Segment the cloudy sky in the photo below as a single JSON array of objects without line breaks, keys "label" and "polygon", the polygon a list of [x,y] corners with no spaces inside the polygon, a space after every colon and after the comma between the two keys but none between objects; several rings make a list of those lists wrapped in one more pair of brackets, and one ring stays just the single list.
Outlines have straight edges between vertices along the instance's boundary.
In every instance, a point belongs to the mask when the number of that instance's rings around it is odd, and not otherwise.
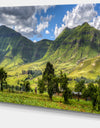
[{"label": "cloudy sky", "polygon": [[0,25],[5,25],[13,29],[18,32],[19,32],[26,37],[32,40],[34,43],[42,39],[49,39],[53,40],[62,32],[65,27],[72,28],[73,28],[84,23],[84,22],[88,22],[90,25],[95,27],[95,28],[100,30],[100,4],[82,4],[78,5],[66,5],[48,6],[41,6],[23,7],[6,7],[0,8]]}]

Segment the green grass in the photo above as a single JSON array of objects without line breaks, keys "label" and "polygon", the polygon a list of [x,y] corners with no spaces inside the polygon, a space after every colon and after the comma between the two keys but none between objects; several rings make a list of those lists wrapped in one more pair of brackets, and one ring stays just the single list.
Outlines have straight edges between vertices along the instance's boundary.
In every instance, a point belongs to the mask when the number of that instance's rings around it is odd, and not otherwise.
[{"label": "green grass", "polygon": [[75,77],[73,78],[78,77],[79,77],[83,76],[90,79],[96,79],[99,74],[100,76],[100,56],[96,56],[96,57],[89,59],[87,59],[83,61],[78,65],[77,66],[69,75],[69,77]]},{"label": "green grass", "polygon": [[[99,56],[89,59],[84,60],[78,64],[77,65],[73,63],[69,62],[57,62],[53,64],[55,71],[56,75],[59,75],[61,70],[68,75],[68,77],[74,78],[83,76],[89,79],[96,79],[97,76],[100,75],[100,56]],[[8,76],[7,80],[8,84],[13,85],[17,85],[17,81],[20,80],[24,79],[28,76],[25,74],[26,75],[22,75],[22,70],[26,70],[26,71],[30,69],[33,70],[41,70],[43,72],[45,68],[46,64],[46,62],[44,61],[37,61],[35,62],[26,64],[18,66],[16,66],[11,69],[7,69],[5,68],[6,72],[7,70]],[[33,88],[37,86],[37,81],[39,77],[42,77],[40,76],[36,77],[32,79],[29,79],[30,83],[31,83],[31,87]],[[73,81],[69,83],[71,88],[73,88],[75,84]]]},{"label": "green grass", "polygon": [[81,112],[96,113],[100,114],[100,111],[93,110],[92,107],[91,101],[84,101],[82,98],[78,103],[77,99],[71,99],[69,100],[69,104],[64,104],[64,101],[62,97],[58,96],[53,96],[53,100],[51,101],[48,96],[47,94],[39,95],[41,94],[25,93],[26,92],[20,93],[14,93],[0,92],[0,102],[5,102],[19,104],[29,105],[36,106],[44,107],[49,108],[61,109],[66,110],[77,111]]}]

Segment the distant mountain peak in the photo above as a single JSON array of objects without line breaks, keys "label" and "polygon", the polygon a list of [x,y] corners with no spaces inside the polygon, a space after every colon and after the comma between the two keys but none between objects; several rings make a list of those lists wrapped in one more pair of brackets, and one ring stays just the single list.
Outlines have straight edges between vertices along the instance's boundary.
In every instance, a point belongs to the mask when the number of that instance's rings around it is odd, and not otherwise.
[{"label": "distant mountain peak", "polygon": [[48,39],[47,39],[43,39],[37,42],[46,41],[44,42],[49,41],[53,41]]},{"label": "distant mountain peak", "polygon": [[64,28],[67,30],[70,30],[70,28],[68,27]]},{"label": "distant mountain peak", "polygon": [[1,25],[0,27],[7,27],[5,25]]},{"label": "distant mountain peak", "polygon": [[85,22],[81,25],[84,26],[91,26],[86,22]]},{"label": "distant mountain peak", "polygon": [[13,30],[11,28],[6,26],[7,25],[2,25],[1,24],[0,29],[8,29]]},{"label": "distant mountain peak", "polygon": [[0,36],[6,37],[15,36],[20,36],[22,35],[18,32],[17,32],[13,29],[4,25],[1,25],[0,28]]},{"label": "distant mountain peak", "polygon": [[82,28],[86,28],[97,29],[95,28],[88,23],[86,22],[84,22],[81,26]]}]

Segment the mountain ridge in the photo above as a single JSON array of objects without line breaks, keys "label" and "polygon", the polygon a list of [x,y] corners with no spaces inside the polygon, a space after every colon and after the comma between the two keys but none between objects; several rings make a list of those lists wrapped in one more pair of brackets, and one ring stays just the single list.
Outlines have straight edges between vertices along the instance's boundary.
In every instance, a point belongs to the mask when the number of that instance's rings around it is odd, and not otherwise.
[{"label": "mountain ridge", "polygon": [[[92,27],[87,23],[86,23],[82,24],[82,25],[69,30],[65,28],[62,32],[56,39],[53,44],[52,49],[54,49],[54,55],[51,56],[54,56],[56,60],[58,57],[55,57],[57,52],[57,55],[59,52],[59,57],[63,58],[62,59],[62,60],[66,59],[69,60],[73,60],[73,62],[76,62],[82,58],[89,58],[97,56],[99,53],[100,55],[100,31]],[[59,42],[56,40],[60,40]],[[46,60],[46,56],[45,54],[45,58]],[[50,55],[49,53],[46,54]]]},{"label": "mountain ridge", "polygon": [[[20,65],[28,63],[32,63],[36,61],[45,63],[48,61],[61,65],[61,63],[69,64],[74,65],[69,68],[71,68],[76,65],[78,64],[82,61],[86,59],[95,57],[99,55],[100,55],[100,31],[94,28],[87,23],[82,24],[72,29],[66,28],[61,32],[61,33],[54,41],[46,39],[41,40],[36,43],[34,43],[25,37],[13,30],[6,27],[7,26],[2,26],[2,30],[4,28],[3,32],[0,31],[1,36],[2,34],[3,33],[4,36],[4,31],[6,31],[8,33],[9,30],[11,30],[10,35],[14,32],[15,37],[9,37],[9,34],[8,34],[6,39],[4,39],[2,38],[4,37],[0,36],[0,50],[1,56],[0,54],[1,65],[4,66],[8,66],[9,69],[10,67]],[[4,50],[6,51],[2,56],[2,54]],[[5,45],[1,45],[4,43]],[[0,29],[1,31],[1,26]],[[5,30],[8,29],[7,31]],[[3,43],[1,43],[2,42],[3,40]],[[13,42],[13,46],[12,44]]]},{"label": "mountain ridge", "polygon": [[[37,45],[30,40],[23,36],[19,33],[14,30],[3,25],[4,26],[0,26],[0,61],[2,66],[6,66],[12,63],[14,63],[10,66],[14,65],[13,66],[20,64],[22,64],[35,61],[36,60],[42,58],[49,46],[50,45],[48,44],[53,41],[46,40],[48,43],[46,43],[45,47],[41,47],[41,50],[39,51],[44,51],[42,53],[40,52],[37,56],[37,52],[35,52],[39,50],[36,49],[39,49],[39,46],[34,46]],[[42,45],[45,41],[43,40],[39,42],[40,45]],[[36,43],[38,44],[38,42]]]}]

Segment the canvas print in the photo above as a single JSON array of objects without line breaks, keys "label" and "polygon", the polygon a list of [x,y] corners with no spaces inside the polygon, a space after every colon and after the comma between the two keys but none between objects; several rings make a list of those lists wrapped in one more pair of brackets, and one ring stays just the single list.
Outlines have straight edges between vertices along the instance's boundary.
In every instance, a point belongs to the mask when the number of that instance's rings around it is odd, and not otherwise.
[{"label": "canvas print", "polygon": [[4,102],[36,106],[51,108],[83,112],[100,114],[100,4],[81,4],[75,5],[76,4],[72,5],[37,6],[13,7],[0,7],[0,102]]}]

